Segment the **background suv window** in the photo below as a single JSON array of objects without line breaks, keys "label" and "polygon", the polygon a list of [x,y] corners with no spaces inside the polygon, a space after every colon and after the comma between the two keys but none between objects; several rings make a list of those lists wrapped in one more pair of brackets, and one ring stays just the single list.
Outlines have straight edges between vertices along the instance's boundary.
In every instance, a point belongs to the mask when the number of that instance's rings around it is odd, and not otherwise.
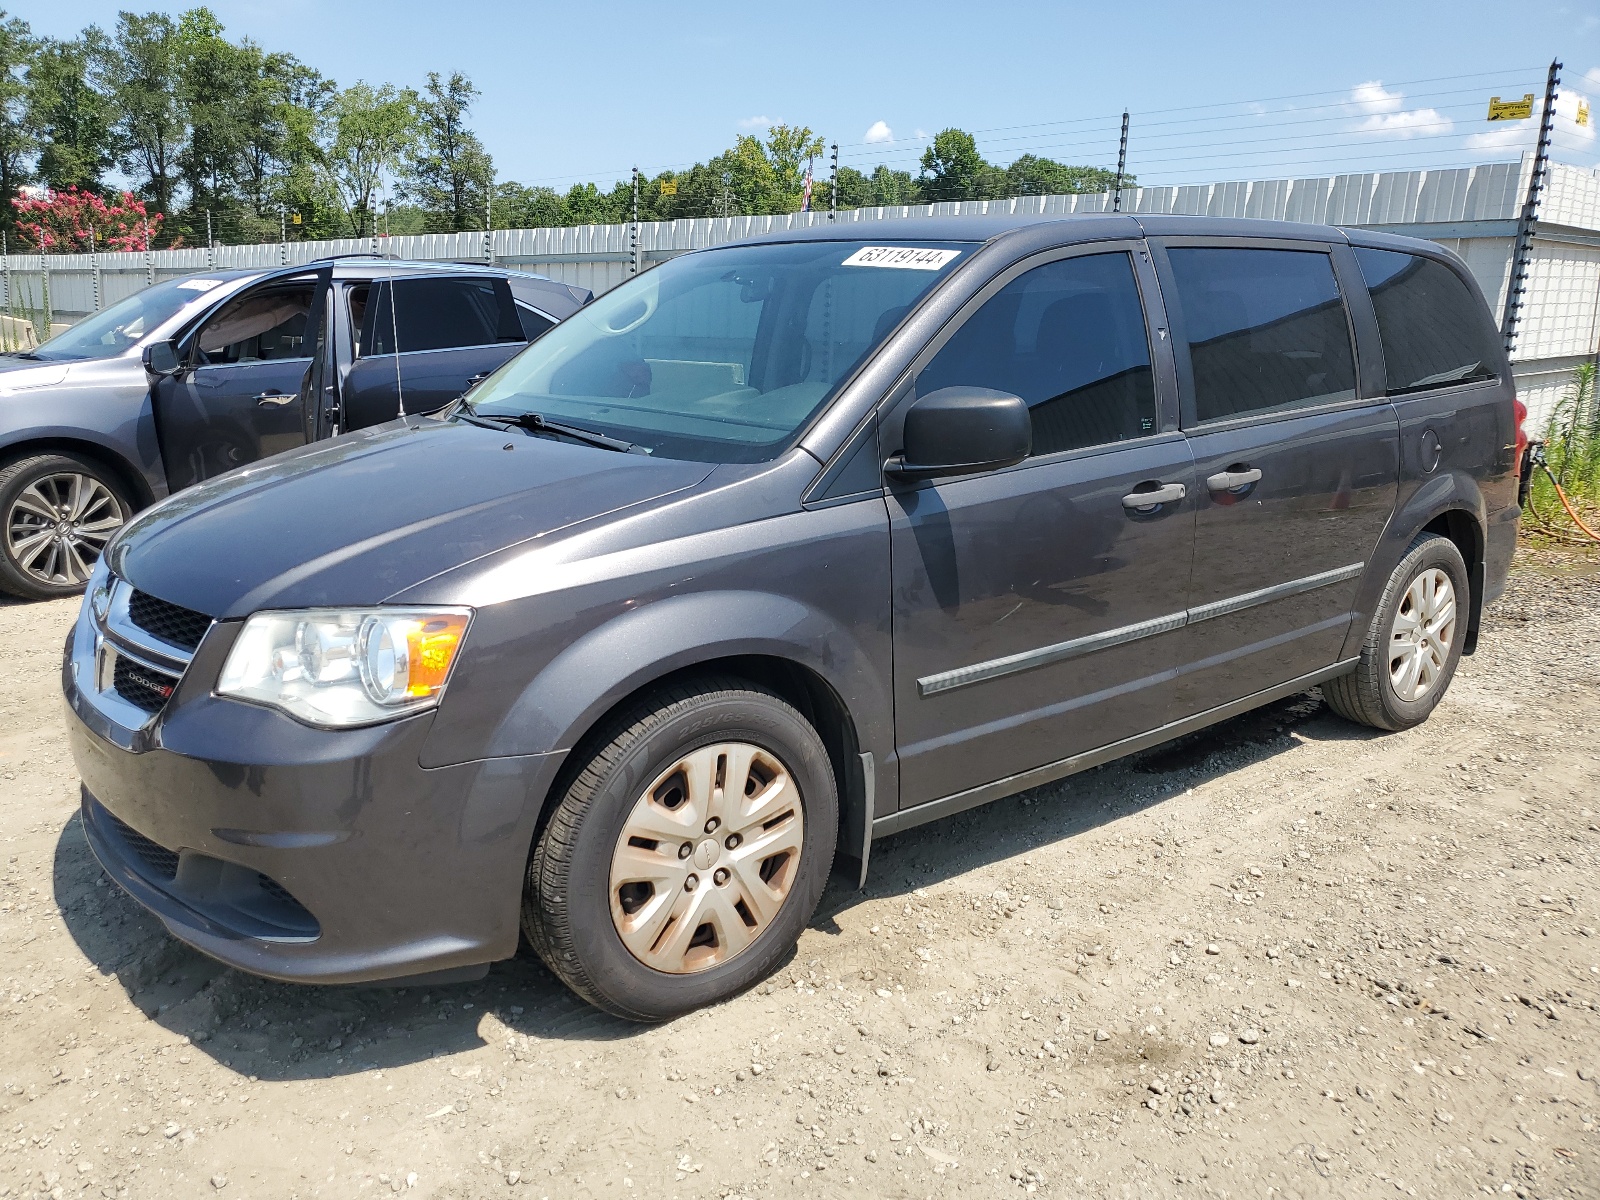
[{"label": "background suv window", "polygon": [[1019,276],[984,303],[947,342],[917,378],[918,396],[955,384],[991,388],[1019,396],[1030,405],[1034,456],[1142,437],[1156,429],[1155,389],[1144,314],[1130,255],[1120,252],[1076,257],[1041,266]]},{"label": "background suv window", "polygon": [[1464,281],[1446,265],[1423,257],[1400,252],[1355,248],[1354,252],[1375,306],[1386,369],[1388,393],[1399,394],[1496,378],[1499,353],[1498,335]]},{"label": "background suv window", "polygon": [[1355,365],[1349,325],[1328,254],[1316,251],[1188,247],[1168,250],[1185,324],[1192,369],[1196,416],[1202,422],[1352,399],[1355,395]]},{"label": "background suv window", "polygon": [[198,345],[204,363],[216,365],[308,357],[309,352],[304,344],[307,318],[314,296],[314,285],[306,285],[251,292],[225,305],[199,332]]},{"label": "background suv window", "polygon": [[352,317],[359,306],[361,318],[358,346],[360,356],[395,354],[397,340],[399,353],[462,348],[528,340],[508,288],[501,281],[489,278],[424,278],[374,282],[366,295],[352,292]]}]

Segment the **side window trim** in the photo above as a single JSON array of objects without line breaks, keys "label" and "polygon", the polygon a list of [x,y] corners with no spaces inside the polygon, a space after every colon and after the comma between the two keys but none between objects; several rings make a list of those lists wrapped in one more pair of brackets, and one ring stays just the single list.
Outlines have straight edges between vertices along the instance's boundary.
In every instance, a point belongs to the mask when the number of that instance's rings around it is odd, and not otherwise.
[{"label": "side window trim", "polygon": [[[1264,422],[1387,402],[1383,394],[1363,395],[1362,349],[1345,281],[1338,269],[1337,243],[1309,240],[1223,236],[1173,236],[1148,238],[1158,278],[1167,302],[1170,336],[1176,369],[1182,430],[1218,430],[1248,422]],[[1171,248],[1278,250],[1327,254],[1333,267],[1335,281],[1341,294],[1356,374],[1357,396],[1353,399],[1244,414],[1202,422],[1198,418],[1194,375],[1181,297],[1167,249]]]},{"label": "side window trim", "polygon": [[893,387],[887,390],[888,402],[881,406],[880,450],[887,454],[889,442],[899,443],[905,410],[915,398],[914,381],[925,367],[987,301],[1024,273],[1056,262],[1098,254],[1123,253],[1129,257],[1140,296],[1155,387],[1157,428],[1148,435],[1130,441],[1106,443],[1032,456],[1008,470],[1017,470],[1142,443],[1178,429],[1179,416],[1175,400],[1177,394],[1170,331],[1162,290],[1143,239],[1116,239],[1054,247],[1028,255],[1003,267],[965,301],[960,309],[919,353]]}]

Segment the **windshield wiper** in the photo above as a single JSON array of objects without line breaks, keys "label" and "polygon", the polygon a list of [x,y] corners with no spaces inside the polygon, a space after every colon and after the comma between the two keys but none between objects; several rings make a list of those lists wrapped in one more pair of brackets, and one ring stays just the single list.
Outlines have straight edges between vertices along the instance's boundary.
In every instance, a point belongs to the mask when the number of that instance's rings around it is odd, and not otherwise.
[{"label": "windshield wiper", "polygon": [[30,351],[11,351],[6,353],[6,356],[19,358],[31,361],[49,361],[43,357]]},{"label": "windshield wiper", "polygon": [[464,400],[455,415],[472,423],[498,428],[517,427],[527,430],[530,435],[542,432],[563,436],[600,448],[629,454],[639,449],[634,443],[614,438],[574,425],[549,420],[537,412],[526,412],[513,415],[480,413]]}]

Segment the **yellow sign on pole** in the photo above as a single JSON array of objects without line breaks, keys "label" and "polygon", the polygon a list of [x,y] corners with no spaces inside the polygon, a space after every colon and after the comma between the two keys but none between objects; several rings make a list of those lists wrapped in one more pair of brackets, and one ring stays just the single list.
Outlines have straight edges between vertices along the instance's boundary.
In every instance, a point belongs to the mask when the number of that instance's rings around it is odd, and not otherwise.
[{"label": "yellow sign on pole", "polygon": [[290,222],[295,225],[302,225],[302,215],[297,212],[290,215]]},{"label": "yellow sign on pole", "polygon": [[664,196],[675,196],[678,191],[678,186],[676,180],[663,180],[660,184],[660,194]]},{"label": "yellow sign on pole", "polygon": [[1492,97],[1489,104],[1487,121],[1522,120],[1532,118],[1535,98],[1533,93],[1527,93],[1519,100],[1502,101],[1498,96]]},{"label": "yellow sign on pole", "polygon": [[1588,126],[1591,120],[1590,115],[1590,107],[1587,99],[1581,99],[1575,117],[1575,123],[1580,126]]}]

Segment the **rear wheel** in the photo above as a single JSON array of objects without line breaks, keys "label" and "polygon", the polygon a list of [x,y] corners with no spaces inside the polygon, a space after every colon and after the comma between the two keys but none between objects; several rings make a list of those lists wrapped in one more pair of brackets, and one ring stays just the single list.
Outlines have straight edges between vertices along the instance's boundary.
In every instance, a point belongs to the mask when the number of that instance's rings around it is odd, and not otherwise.
[{"label": "rear wheel", "polygon": [[103,468],[74,454],[42,454],[24,458],[0,468],[0,589],[28,599],[52,599],[80,593],[106,545],[131,515],[131,507],[118,482]]},{"label": "rear wheel", "polygon": [[815,730],[785,700],[737,680],[717,680],[659,693],[623,718],[568,786],[535,849],[525,894],[522,926],[545,964],[579,995],[608,1012],[633,1020],[660,1021],[727,998],[761,980],[789,954],[819,900],[830,869],[837,823],[836,791],[828,756]]},{"label": "rear wheel", "polygon": [[1391,576],[1369,626],[1356,671],[1321,685],[1325,698],[1334,711],[1351,720],[1387,731],[1407,729],[1425,720],[1441,700],[1455,672],[1462,651],[1470,593],[1466,565],[1454,543],[1440,535],[1424,534],[1416,538]]}]

